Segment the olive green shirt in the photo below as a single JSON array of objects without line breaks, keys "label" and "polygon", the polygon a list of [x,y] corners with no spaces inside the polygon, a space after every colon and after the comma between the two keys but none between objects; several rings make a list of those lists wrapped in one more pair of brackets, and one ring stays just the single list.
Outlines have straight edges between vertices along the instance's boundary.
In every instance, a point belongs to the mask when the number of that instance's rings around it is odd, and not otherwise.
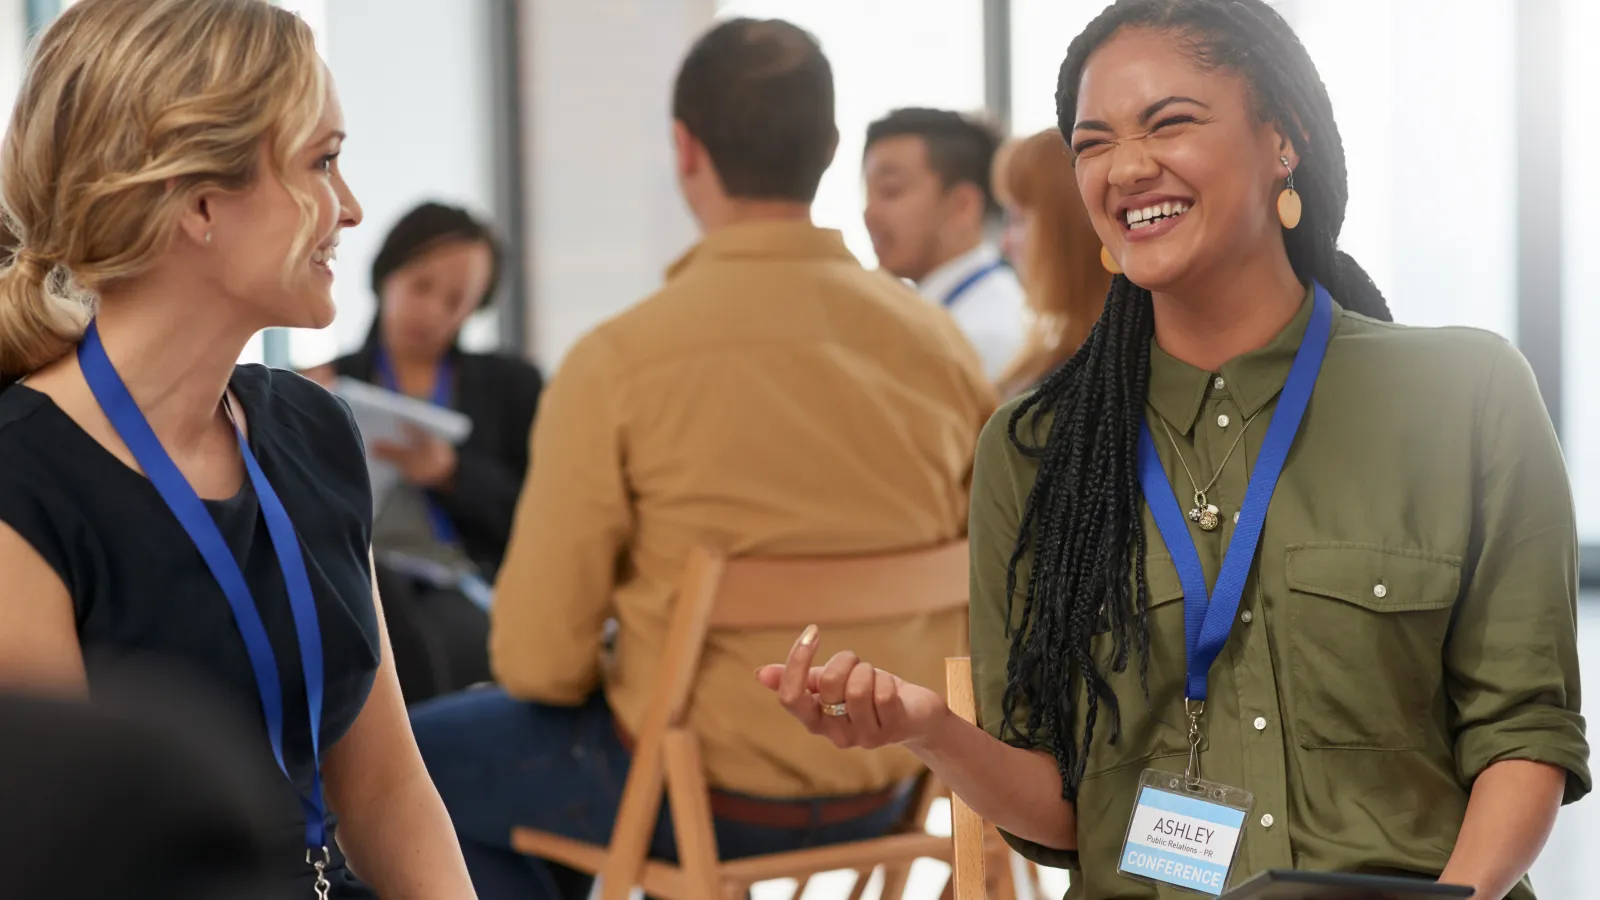
[{"label": "olive green shirt", "polygon": [[[1450,858],[1475,776],[1501,759],[1537,760],[1568,770],[1567,803],[1590,790],[1576,644],[1577,544],[1573,505],[1558,443],[1528,364],[1504,339],[1477,330],[1408,328],[1371,320],[1336,307],[1331,338],[1319,380],[1274,495],[1232,633],[1210,672],[1203,727],[1202,775],[1255,794],[1229,884],[1271,868],[1438,875]],[[1141,690],[1137,657],[1110,679],[1123,710],[1123,733],[1114,746],[1101,714],[1078,797],[1078,852],[1061,852],[1007,837],[1029,859],[1071,870],[1073,898],[1174,898],[1194,896],[1120,875],[1117,869],[1140,775],[1149,768],[1182,773],[1186,762],[1184,603],[1174,564],[1146,506],[1143,514],[1149,589],[1148,703]],[[1213,586],[1267,426],[1309,318],[1310,294],[1298,316],[1269,345],[1206,373],[1151,346],[1148,422],[1163,465],[1185,512],[1194,493],[1173,443],[1203,486],[1247,423],[1255,416],[1208,496],[1223,520],[1215,531],[1188,528]],[[980,722],[998,736],[1008,657],[1006,573],[1038,463],[1016,452],[1006,432],[1018,400],[998,412],[980,438],[970,517],[972,560],[971,645]],[[1043,442],[1049,411],[1019,422],[1019,434]],[[1019,565],[1014,621],[1021,611],[1031,553]],[[1093,639],[1102,671],[1109,673],[1109,637]],[[1030,734],[1011,741],[1048,747],[1049,735]],[[1525,882],[1510,897],[1533,897]]]}]

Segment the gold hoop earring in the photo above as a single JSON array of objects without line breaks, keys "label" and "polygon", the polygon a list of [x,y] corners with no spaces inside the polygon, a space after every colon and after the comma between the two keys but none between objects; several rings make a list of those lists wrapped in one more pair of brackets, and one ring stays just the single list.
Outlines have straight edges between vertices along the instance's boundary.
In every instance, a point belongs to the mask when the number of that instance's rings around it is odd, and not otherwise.
[{"label": "gold hoop earring", "polygon": [[1303,205],[1301,199],[1294,186],[1294,172],[1287,157],[1280,157],[1281,162],[1288,171],[1286,186],[1280,194],[1277,201],[1277,209],[1281,224],[1285,229],[1292,230],[1296,228],[1301,220],[1303,212]]},{"label": "gold hoop earring", "polygon": [[1104,269],[1108,272],[1114,275],[1119,275],[1123,274],[1123,270],[1111,254],[1108,248],[1103,246],[1100,255],[1100,260]]}]

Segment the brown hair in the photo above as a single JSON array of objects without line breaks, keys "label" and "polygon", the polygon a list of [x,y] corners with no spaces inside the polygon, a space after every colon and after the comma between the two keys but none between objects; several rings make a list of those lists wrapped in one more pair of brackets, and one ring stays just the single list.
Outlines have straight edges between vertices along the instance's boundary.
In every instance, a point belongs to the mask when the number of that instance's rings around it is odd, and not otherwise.
[{"label": "brown hair", "polygon": [[814,36],[787,21],[737,18],[721,22],[698,39],[680,66],[674,89],[672,114],[705,147],[729,198],[812,202],[838,143],[832,68]]},{"label": "brown hair", "polygon": [[999,382],[1003,395],[1020,393],[1046,377],[1077,350],[1101,315],[1112,278],[1099,261],[1100,244],[1075,181],[1070,153],[1059,131],[1053,128],[1007,142],[996,156],[994,182],[1003,203],[1031,213],[1027,258],[1020,261],[1020,274],[1035,319],[1023,348],[1007,367]]},{"label": "brown hair", "polygon": [[[246,190],[265,171],[281,179],[290,159],[312,138],[326,98],[326,77],[309,27],[297,16],[262,0],[80,0],[51,24],[33,50],[0,156],[0,200],[15,251],[9,265],[0,270],[0,382],[32,372],[64,355],[81,339],[98,290],[144,273],[168,248],[178,216],[199,192]],[[316,204],[308,194],[284,184],[303,214],[295,248],[304,250],[314,239]]]}]

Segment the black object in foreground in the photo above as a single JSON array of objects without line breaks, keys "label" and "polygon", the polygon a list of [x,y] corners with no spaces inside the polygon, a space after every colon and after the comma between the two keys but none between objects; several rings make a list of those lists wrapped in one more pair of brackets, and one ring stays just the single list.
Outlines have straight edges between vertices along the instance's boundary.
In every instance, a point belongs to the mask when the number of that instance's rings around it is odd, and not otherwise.
[{"label": "black object in foreground", "polygon": [[1275,870],[1262,873],[1224,895],[1220,900],[1433,900],[1452,897],[1467,898],[1472,896],[1473,888],[1416,879],[1358,874]]}]

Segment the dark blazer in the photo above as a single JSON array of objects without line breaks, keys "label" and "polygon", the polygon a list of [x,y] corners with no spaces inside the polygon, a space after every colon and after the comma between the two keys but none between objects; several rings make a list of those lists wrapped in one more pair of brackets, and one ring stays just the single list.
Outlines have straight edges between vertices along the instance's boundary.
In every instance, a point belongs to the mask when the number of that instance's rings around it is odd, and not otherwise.
[{"label": "dark blazer", "polygon": [[[473,354],[455,351],[456,409],[472,419],[472,433],[458,451],[458,466],[450,491],[431,492],[452,518],[466,552],[492,581],[506,550],[516,506],[528,466],[530,435],[544,381],[538,369],[521,359],[499,354]],[[376,345],[370,341],[363,349],[333,361],[336,374],[379,385],[374,360]]]}]

